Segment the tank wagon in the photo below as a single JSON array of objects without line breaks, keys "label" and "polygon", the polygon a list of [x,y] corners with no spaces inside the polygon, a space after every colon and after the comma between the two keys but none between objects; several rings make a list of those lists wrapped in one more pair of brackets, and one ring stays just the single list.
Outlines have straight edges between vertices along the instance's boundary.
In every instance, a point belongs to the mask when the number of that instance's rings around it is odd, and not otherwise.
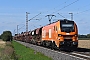
[{"label": "tank wagon", "polygon": [[[63,48],[67,48],[65,49],[72,48],[77,48],[78,46],[78,30],[77,26],[75,22],[70,20],[65,19],[63,20],[59,20],[57,21],[42,27],[36,29],[32,31],[31,30],[29,35],[26,36],[28,36],[28,40],[27,38],[28,42],[35,44],[44,46],[52,48],[60,48],[58,49]],[[24,39],[26,42],[25,38]]]}]

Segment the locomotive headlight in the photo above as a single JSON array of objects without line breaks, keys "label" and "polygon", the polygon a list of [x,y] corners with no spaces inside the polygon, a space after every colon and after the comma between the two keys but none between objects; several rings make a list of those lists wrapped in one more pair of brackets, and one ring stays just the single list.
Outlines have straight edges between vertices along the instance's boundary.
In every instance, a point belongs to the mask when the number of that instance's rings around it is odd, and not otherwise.
[{"label": "locomotive headlight", "polygon": [[60,45],[64,45],[64,44],[63,40],[61,43],[60,41]]},{"label": "locomotive headlight", "polygon": [[78,36],[76,33],[75,36]]},{"label": "locomotive headlight", "polygon": [[73,42],[73,45],[78,45],[78,42]]},{"label": "locomotive headlight", "polygon": [[57,35],[60,37],[63,35],[59,34]]}]

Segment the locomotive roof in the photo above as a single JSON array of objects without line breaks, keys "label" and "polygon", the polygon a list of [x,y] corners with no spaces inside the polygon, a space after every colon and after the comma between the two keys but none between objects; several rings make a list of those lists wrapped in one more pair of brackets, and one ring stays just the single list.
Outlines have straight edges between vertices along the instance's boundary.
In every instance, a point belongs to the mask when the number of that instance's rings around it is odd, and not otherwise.
[{"label": "locomotive roof", "polygon": [[62,20],[59,21],[72,21],[74,20],[69,20],[66,19]]},{"label": "locomotive roof", "polygon": [[[59,21],[72,21],[74,20],[70,20],[64,19],[63,20],[61,19],[57,20],[56,22]],[[55,23],[55,22],[54,22],[54,23]]]},{"label": "locomotive roof", "polygon": [[[60,21],[74,21],[72,20],[62,19],[58,19],[57,21],[50,23],[52,24],[57,22]],[[45,25],[45,26],[50,25],[50,24],[49,24]],[[44,27],[44,26],[43,26],[43,27]]]}]

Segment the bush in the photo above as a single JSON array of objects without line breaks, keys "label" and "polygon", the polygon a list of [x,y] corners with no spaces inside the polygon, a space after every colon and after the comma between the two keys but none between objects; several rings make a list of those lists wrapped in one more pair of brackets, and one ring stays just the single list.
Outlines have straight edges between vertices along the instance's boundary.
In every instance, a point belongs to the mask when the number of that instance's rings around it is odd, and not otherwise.
[{"label": "bush", "polygon": [[1,38],[5,41],[12,41],[12,33],[9,31],[4,31],[2,35],[1,33]]}]

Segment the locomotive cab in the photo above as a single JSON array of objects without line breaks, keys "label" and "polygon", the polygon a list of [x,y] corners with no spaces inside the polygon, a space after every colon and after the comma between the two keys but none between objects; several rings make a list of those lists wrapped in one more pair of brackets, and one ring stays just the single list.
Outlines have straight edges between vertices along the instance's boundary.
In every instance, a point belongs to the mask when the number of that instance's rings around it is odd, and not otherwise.
[{"label": "locomotive cab", "polygon": [[78,39],[77,41],[78,37],[78,33],[77,26],[74,21],[68,20],[61,20],[60,23],[60,32],[58,32],[58,36],[60,39],[59,38],[60,43],[59,47],[60,47],[69,48],[67,47],[73,48],[77,48],[78,46]]}]

